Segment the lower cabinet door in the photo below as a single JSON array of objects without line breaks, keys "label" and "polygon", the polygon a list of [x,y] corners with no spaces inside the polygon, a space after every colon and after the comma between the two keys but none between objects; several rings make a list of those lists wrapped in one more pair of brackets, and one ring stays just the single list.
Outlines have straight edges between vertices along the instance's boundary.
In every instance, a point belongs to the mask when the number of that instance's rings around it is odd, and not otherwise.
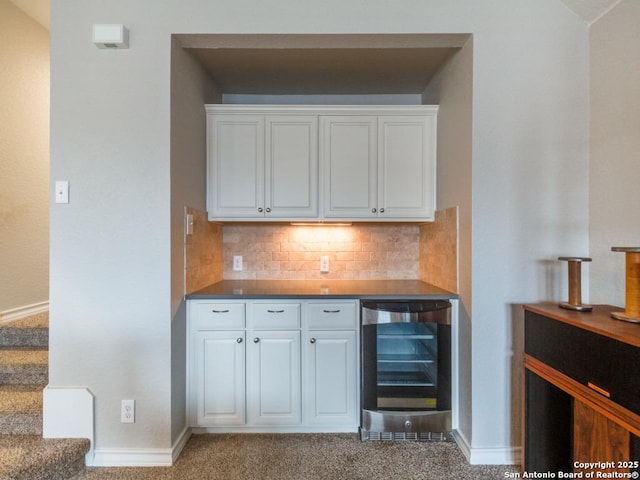
[{"label": "lower cabinet door", "polygon": [[245,421],[245,331],[199,331],[196,335],[196,383],[197,425],[202,426],[235,425],[244,425]]},{"label": "lower cabinet door", "polygon": [[283,331],[253,331],[248,341],[248,354],[247,403],[248,425],[299,425],[301,421],[301,412],[300,331],[281,330]]},{"label": "lower cabinet door", "polygon": [[308,337],[305,341],[306,367],[307,423],[311,425],[347,425],[357,426],[358,420],[357,411],[357,370],[356,335],[355,331],[308,331]]}]

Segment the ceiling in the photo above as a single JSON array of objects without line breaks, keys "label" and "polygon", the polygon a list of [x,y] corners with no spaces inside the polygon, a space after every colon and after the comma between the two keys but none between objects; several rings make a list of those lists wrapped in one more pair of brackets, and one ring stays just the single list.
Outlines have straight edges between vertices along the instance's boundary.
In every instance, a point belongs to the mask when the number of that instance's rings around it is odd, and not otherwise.
[{"label": "ceiling", "polygon": [[50,21],[50,0],[9,0],[15,5],[43,26],[48,30]]}]

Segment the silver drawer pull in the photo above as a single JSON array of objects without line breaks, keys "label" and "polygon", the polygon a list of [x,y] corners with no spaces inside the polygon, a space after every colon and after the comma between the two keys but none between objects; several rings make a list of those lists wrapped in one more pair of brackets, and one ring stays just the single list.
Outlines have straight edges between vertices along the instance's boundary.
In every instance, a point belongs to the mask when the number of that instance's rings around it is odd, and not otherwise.
[{"label": "silver drawer pull", "polygon": [[268,313],[283,313],[286,311],[284,310],[268,310]]},{"label": "silver drawer pull", "polygon": [[325,313],[340,313],[341,311],[340,309],[334,310],[328,310],[326,309],[322,311]]},{"label": "silver drawer pull", "polygon": [[228,309],[224,310],[217,310],[213,309],[212,312],[215,313],[229,313],[229,310]]},{"label": "silver drawer pull", "polygon": [[236,339],[237,343],[242,343],[243,341],[242,337],[240,337]]},{"label": "silver drawer pull", "polygon": [[260,339],[257,337],[256,336],[253,340],[254,343],[259,343]]},{"label": "silver drawer pull", "polygon": [[311,344],[315,344],[316,343],[316,339],[315,338],[311,338],[310,341]]}]

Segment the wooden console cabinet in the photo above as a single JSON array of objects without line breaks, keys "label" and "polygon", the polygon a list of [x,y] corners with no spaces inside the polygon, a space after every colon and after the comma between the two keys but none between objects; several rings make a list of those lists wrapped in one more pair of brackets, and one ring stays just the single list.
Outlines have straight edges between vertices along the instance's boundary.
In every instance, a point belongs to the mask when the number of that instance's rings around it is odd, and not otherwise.
[{"label": "wooden console cabinet", "polygon": [[[622,322],[611,318],[609,312],[622,310],[617,307],[605,305],[594,306],[593,312],[577,312],[559,308],[556,304],[525,305],[524,404],[524,426],[523,433],[524,459],[523,470],[527,472],[589,472],[608,472],[631,473],[639,471],[640,453],[640,325]],[[592,463],[598,466],[584,467]]]}]

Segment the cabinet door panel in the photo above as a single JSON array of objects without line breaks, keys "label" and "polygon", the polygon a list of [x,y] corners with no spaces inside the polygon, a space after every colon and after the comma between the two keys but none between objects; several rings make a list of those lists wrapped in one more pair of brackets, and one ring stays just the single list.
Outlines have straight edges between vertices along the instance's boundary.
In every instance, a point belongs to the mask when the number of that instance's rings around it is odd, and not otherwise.
[{"label": "cabinet door panel", "polygon": [[265,215],[258,210],[264,207],[264,118],[258,115],[209,115],[208,120],[208,178],[207,201],[210,218],[217,217],[254,217]]},{"label": "cabinet door panel", "polygon": [[357,376],[356,353],[356,333],[352,331],[310,331],[306,343],[307,386],[306,387],[308,408],[307,413],[307,420],[309,424],[320,425],[351,425],[355,428],[357,424]]},{"label": "cabinet door panel", "polygon": [[377,181],[376,158],[377,118],[373,116],[326,116],[321,118],[321,138],[325,185],[325,217],[350,217],[375,218],[377,214]]},{"label": "cabinet door panel", "polygon": [[[574,399],[573,412],[574,419],[573,442],[573,461],[588,463],[601,461],[605,459],[610,462],[614,462],[614,467],[605,471],[610,473],[620,471],[628,472],[628,469],[620,469],[614,468],[619,462],[628,462],[632,459],[630,455],[630,433],[625,429],[603,415],[597,412],[581,401]],[[577,467],[574,471],[581,471]]]},{"label": "cabinet door panel", "polygon": [[202,426],[213,425],[241,425],[245,423],[245,344],[244,339],[246,334],[242,331],[204,331],[196,333],[196,366],[197,398],[197,424]]},{"label": "cabinet door panel", "polygon": [[286,116],[266,117],[266,160],[265,164],[266,186],[265,208],[267,217],[314,217],[318,215],[317,187],[318,183],[317,164],[318,137],[317,132],[317,116]]},{"label": "cabinet door panel", "polygon": [[249,369],[247,387],[248,402],[247,406],[249,423],[253,425],[295,425],[301,423],[301,392],[300,369],[300,331],[261,331],[252,333],[249,348]]},{"label": "cabinet door panel", "polygon": [[379,118],[378,153],[379,204],[381,216],[397,218],[414,218],[433,219],[435,206],[435,140],[433,133],[435,130],[434,117],[426,116],[384,116]]}]

